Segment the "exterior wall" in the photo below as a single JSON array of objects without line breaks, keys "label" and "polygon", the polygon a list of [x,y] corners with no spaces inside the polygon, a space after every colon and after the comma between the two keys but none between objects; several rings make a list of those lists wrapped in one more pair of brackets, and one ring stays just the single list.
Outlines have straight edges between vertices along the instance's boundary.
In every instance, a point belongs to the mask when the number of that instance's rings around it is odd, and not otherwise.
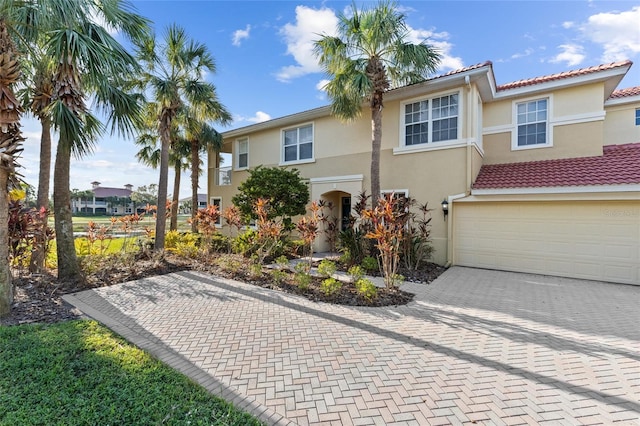
[{"label": "exterior wall", "polygon": [[607,145],[617,144],[636,143],[640,142],[640,126],[635,124],[635,113],[636,109],[640,108],[640,102],[632,103],[618,105],[614,105],[606,108],[606,117],[604,123],[604,144]]},{"label": "exterior wall", "polygon": [[[512,98],[485,104],[483,109],[484,131],[483,145],[485,154],[484,161],[489,164],[534,161],[564,158],[570,158],[602,155],[602,147],[604,143],[604,134],[603,84],[600,83],[570,88],[523,98]],[[552,146],[512,150],[512,137],[516,128],[513,115],[514,102],[537,99],[549,97],[549,121],[552,138]]]}]

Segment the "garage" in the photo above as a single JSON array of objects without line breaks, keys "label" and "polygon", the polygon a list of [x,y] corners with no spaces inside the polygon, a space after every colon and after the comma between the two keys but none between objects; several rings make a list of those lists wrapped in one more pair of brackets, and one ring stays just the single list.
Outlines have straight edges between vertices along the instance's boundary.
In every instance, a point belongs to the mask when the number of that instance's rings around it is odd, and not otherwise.
[{"label": "garage", "polygon": [[455,201],[452,212],[453,263],[457,265],[560,276],[640,285],[640,200],[611,200],[589,201],[582,200],[528,201],[485,201],[479,196]]}]

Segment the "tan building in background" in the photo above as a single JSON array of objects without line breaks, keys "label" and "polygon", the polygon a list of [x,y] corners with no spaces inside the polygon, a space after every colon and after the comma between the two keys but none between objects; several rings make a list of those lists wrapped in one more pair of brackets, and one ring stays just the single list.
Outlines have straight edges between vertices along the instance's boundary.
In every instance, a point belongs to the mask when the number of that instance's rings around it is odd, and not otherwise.
[{"label": "tan building in background", "polygon": [[[615,90],[632,65],[630,60],[498,85],[490,61],[387,92],[385,99],[381,160],[381,190],[406,194],[432,207],[433,261],[442,263],[640,284],[640,87]],[[223,152],[232,153],[232,164],[221,169],[215,155],[209,154],[208,202],[227,207],[239,184],[248,176],[247,170],[259,165],[294,167],[308,180],[312,200],[323,199],[335,203],[337,216],[347,215],[360,192],[369,189],[371,123],[365,110],[361,119],[347,125],[332,117],[328,106],[225,132]],[[448,202],[448,216],[442,210],[443,199]],[[323,238],[318,238],[318,249],[323,249]]]}]

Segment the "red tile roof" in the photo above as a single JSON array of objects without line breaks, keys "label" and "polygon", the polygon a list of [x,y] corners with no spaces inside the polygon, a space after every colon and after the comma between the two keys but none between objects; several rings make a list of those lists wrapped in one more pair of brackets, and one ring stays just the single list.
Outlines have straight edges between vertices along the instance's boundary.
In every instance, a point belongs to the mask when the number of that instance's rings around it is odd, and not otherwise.
[{"label": "red tile roof", "polygon": [[633,96],[637,96],[640,95],[640,86],[635,86],[637,87],[632,87],[618,90],[614,91],[608,99],[621,98]]},{"label": "red tile roof", "polygon": [[611,145],[603,147],[603,156],[551,160],[489,165],[483,165],[472,189],[538,188],[545,187],[560,187],[610,185],[640,184],[640,143],[620,145]]},{"label": "red tile roof", "polygon": [[632,64],[631,60],[622,61],[608,64],[604,64],[575,70],[571,70],[560,73],[520,80],[497,86],[497,91],[507,90],[517,88],[539,84],[557,80],[589,74],[608,70],[620,67],[627,66]]}]

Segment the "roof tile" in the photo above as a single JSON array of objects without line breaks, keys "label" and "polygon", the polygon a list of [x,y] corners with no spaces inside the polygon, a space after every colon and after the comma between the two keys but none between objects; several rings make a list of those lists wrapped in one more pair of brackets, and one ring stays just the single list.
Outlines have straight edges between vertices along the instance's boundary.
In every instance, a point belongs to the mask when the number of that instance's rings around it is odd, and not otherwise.
[{"label": "roof tile", "polygon": [[473,189],[535,188],[546,187],[559,187],[640,184],[640,143],[619,145],[604,146],[602,156],[574,158],[503,164],[483,165],[474,184]]},{"label": "roof tile", "polygon": [[520,80],[497,86],[497,91],[507,90],[544,83],[557,80],[589,74],[608,70],[633,64],[630,60],[629,60],[600,65],[579,69],[566,71],[559,73],[543,76]]},{"label": "roof tile", "polygon": [[614,91],[609,98],[612,99],[616,98],[620,98],[640,95],[640,86],[634,86],[636,87],[631,87]]}]

